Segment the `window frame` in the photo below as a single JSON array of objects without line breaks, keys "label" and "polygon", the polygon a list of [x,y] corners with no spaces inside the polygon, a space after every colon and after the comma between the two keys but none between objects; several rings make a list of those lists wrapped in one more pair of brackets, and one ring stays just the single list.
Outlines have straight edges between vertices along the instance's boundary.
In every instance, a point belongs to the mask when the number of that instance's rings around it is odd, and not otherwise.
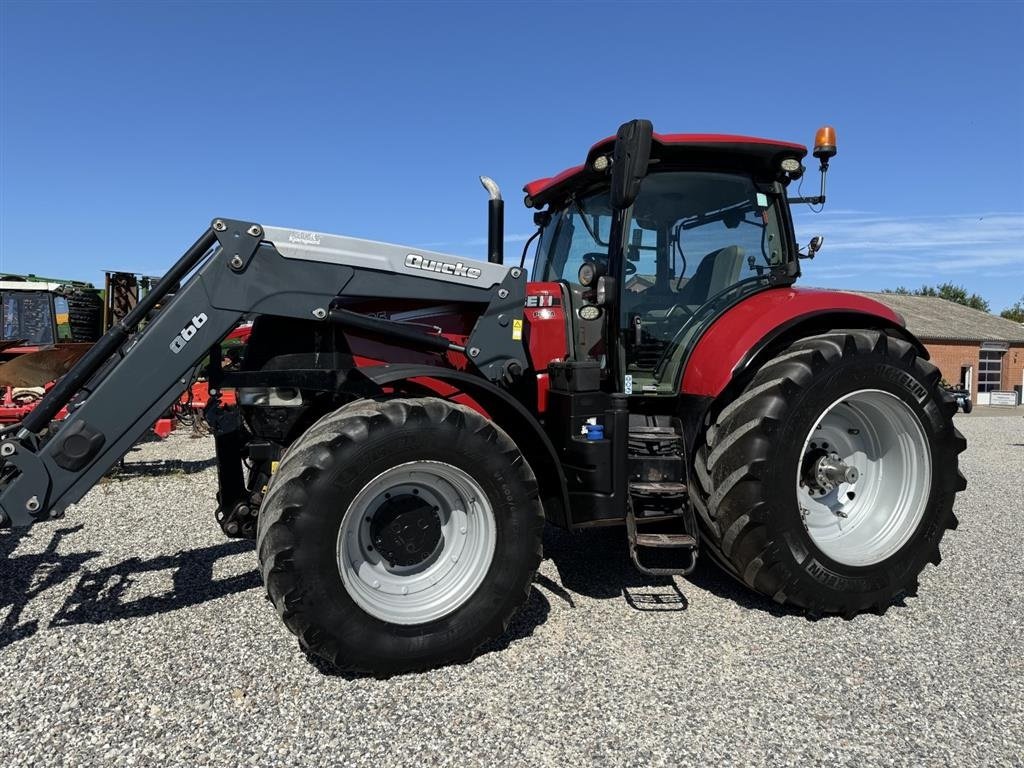
[{"label": "window frame", "polygon": [[1005,350],[980,349],[977,376],[978,393],[988,393],[994,391],[1001,391],[1002,387],[1003,361]]}]

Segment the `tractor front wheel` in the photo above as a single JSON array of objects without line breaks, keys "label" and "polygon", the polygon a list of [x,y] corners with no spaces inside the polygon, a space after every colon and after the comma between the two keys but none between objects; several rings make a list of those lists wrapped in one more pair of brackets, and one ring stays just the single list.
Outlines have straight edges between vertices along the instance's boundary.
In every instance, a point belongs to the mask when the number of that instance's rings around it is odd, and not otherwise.
[{"label": "tractor front wheel", "polygon": [[527,595],[541,557],[543,518],[535,475],[508,435],[472,409],[433,398],[355,402],[321,419],[288,449],[271,481],[259,516],[257,549],[268,594],[289,629],[298,636],[301,646],[344,669],[386,675],[466,660],[480,645],[501,635]]},{"label": "tractor front wheel", "polygon": [[966,443],[951,422],[957,403],[940,387],[938,370],[919,356],[913,345],[879,331],[845,330],[801,339],[764,364],[737,398],[721,409],[694,461],[699,488],[697,500],[711,554],[734,576],[761,593],[817,614],[836,613],[849,617],[867,609],[882,612],[895,600],[916,590],[919,573],[929,561],[938,565],[940,539],[957,522],[952,509],[956,493],[966,487],[957,460]]}]

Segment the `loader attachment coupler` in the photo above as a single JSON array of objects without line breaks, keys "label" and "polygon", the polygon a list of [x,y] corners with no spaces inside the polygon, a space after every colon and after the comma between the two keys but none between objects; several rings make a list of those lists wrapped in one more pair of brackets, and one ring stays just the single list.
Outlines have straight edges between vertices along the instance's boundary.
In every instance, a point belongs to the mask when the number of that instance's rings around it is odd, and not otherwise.
[{"label": "loader attachment coupler", "polygon": [[[402,247],[325,235],[269,228],[250,222],[217,218],[137,306],[90,349],[23,420],[0,435],[0,526],[27,526],[41,519],[59,516],[69,504],[77,502],[186,390],[205,357],[247,315],[265,314],[292,318],[370,324],[363,332],[377,333],[407,345],[440,346],[442,337],[413,333],[395,323],[332,312],[332,302],[341,296],[422,295],[485,305],[464,351],[481,374],[495,382],[516,375],[526,367],[520,328],[525,297],[524,271],[480,262],[469,262],[480,278],[468,283],[444,274],[405,267],[414,255]],[[315,250],[293,245],[301,234],[317,241]],[[61,423],[51,425],[51,421],[65,405],[70,413]],[[332,252],[320,243],[343,242],[346,248]]]}]

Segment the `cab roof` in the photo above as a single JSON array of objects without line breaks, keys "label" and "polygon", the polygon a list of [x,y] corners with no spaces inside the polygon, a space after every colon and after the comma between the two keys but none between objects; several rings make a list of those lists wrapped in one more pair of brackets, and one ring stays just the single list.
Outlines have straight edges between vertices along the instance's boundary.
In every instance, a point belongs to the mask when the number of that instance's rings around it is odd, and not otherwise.
[{"label": "cab roof", "polygon": [[[800,144],[756,137],[724,134],[654,134],[652,138],[651,161],[681,161],[726,170],[742,167],[769,172],[776,171],[781,160],[787,157],[802,159],[807,153],[807,148]],[[531,181],[524,186],[527,205],[537,208],[558,200],[600,179],[605,174],[592,170],[592,163],[597,156],[610,153],[614,147],[615,137],[611,136],[591,146],[584,164],[569,168],[554,176]]]}]

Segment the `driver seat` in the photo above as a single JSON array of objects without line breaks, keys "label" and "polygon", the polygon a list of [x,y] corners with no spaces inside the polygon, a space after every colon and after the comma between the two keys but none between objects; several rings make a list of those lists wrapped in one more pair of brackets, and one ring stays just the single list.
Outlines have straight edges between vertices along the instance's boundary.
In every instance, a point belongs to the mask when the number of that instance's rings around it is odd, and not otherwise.
[{"label": "driver seat", "polygon": [[679,302],[688,305],[702,305],[711,297],[738,281],[743,267],[745,253],[743,247],[732,245],[708,253],[702,260],[693,276],[682,288],[677,295]]}]

